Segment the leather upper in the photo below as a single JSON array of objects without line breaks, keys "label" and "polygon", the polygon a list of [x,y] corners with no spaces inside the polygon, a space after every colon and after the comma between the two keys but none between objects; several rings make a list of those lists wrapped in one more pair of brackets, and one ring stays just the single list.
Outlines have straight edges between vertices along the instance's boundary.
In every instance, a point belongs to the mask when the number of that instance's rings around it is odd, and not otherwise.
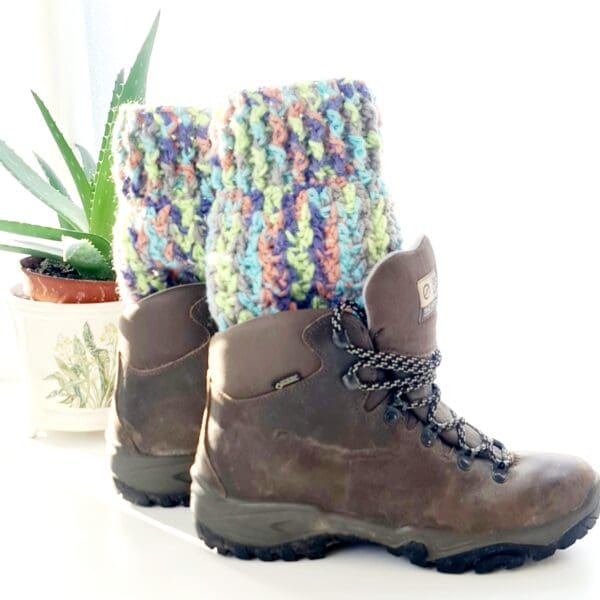
[{"label": "leather upper", "polygon": [[[468,472],[458,468],[454,449],[438,439],[430,449],[420,442],[421,424],[414,418],[388,425],[383,421],[384,402],[369,410],[366,392],[346,390],[341,378],[354,358],[333,343],[329,312],[305,311],[302,317],[284,313],[250,321],[220,334],[211,347],[211,369],[218,364],[225,372],[212,379],[205,431],[199,450],[201,475],[224,494],[244,500],[288,502],[310,504],[327,511],[395,527],[407,526],[441,528],[475,534],[542,524],[577,509],[585,500],[596,477],[591,467],[574,457],[539,454],[520,454],[503,485],[492,481],[490,461],[478,458]],[[287,352],[288,345],[296,347],[301,339],[304,352],[316,354],[321,365],[296,382],[279,390],[273,387],[273,380],[284,373],[300,371],[295,353]],[[226,361],[227,348],[236,347],[236,340],[253,340],[252,353],[258,357],[281,353],[276,374],[267,360],[249,371],[244,361]],[[357,318],[347,315],[343,320],[354,344],[373,347],[368,330]],[[239,377],[242,382],[253,378],[252,394],[244,395],[240,389],[228,384]],[[260,330],[261,335],[253,337],[251,329]]]}]

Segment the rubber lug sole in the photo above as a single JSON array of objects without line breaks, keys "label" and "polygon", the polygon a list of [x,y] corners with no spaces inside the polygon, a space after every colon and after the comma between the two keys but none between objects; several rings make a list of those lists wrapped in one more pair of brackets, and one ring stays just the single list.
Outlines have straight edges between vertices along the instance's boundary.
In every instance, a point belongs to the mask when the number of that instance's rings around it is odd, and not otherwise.
[{"label": "rubber lug sole", "polygon": [[116,478],[112,479],[119,494],[126,500],[136,505],[145,507],[158,506],[167,508],[179,506],[189,506],[190,502],[190,493],[161,494],[137,490],[129,486]]},{"label": "rubber lug sole", "polygon": [[[412,542],[397,548],[382,546],[394,555],[407,557],[411,563],[423,567],[434,567],[440,572],[457,574],[473,570],[477,573],[487,573],[501,569],[511,569],[521,566],[528,560],[538,561],[550,557],[559,549],[567,548],[586,535],[596,522],[600,505],[594,511],[568,530],[555,542],[545,546],[510,544],[499,544],[483,547],[467,552],[429,561],[427,548],[424,544]],[[211,549],[215,548],[220,555],[232,555],[241,559],[247,560],[256,558],[263,561],[272,561],[276,560],[293,561],[305,558],[312,559],[324,558],[330,548],[359,544],[373,544],[357,537],[331,535],[327,534],[270,547],[257,547],[242,545],[230,542],[217,535],[205,526],[196,521],[196,529],[199,536]]]},{"label": "rubber lug sole", "polygon": [[193,459],[193,455],[176,455],[158,456],[127,452],[124,448],[112,446],[110,450],[110,461],[113,479],[117,491],[128,501],[141,506],[153,506],[170,507],[182,505],[189,506],[191,477],[189,471]]}]

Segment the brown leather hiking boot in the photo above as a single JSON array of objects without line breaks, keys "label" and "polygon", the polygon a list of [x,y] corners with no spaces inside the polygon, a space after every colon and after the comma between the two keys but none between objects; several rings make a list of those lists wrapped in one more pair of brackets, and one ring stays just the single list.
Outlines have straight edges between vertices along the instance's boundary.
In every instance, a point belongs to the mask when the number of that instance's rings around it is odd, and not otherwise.
[{"label": "brown leather hiking boot", "polygon": [[436,274],[433,252],[426,238],[415,251],[392,253],[376,266],[365,286],[366,314],[356,307],[341,307],[333,311],[301,310],[257,318],[215,335],[210,344],[209,373],[210,389],[196,461],[192,469],[192,502],[199,536],[223,554],[267,560],[323,557],[328,547],[340,543],[367,542],[378,544],[423,566],[435,565],[440,571],[461,572],[473,568],[479,572],[521,565],[527,558],[542,559],[582,537],[595,522],[599,508],[600,488],[598,476],[585,462],[573,457],[548,454],[511,453],[500,443],[467,424],[440,401],[440,392],[433,382],[440,359],[435,340],[436,302]]},{"label": "brown leather hiking boot", "polygon": [[127,500],[142,505],[172,506],[189,503],[190,468],[197,445],[201,419],[205,404],[208,345],[213,326],[205,300],[205,285],[189,284],[171,288],[146,297],[126,310],[120,320],[119,365],[117,388],[107,437],[115,486]]}]

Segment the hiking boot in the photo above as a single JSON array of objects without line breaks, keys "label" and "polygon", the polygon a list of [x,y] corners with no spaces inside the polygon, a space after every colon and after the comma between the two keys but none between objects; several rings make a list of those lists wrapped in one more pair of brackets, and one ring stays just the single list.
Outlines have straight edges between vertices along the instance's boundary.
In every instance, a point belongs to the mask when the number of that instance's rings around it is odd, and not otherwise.
[{"label": "hiking boot", "polygon": [[343,305],[333,310],[297,310],[256,318],[214,335],[210,345],[208,401],[192,476],[192,503],[199,537],[223,554],[267,560],[323,557],[328,548],[339,543],[373,542],[422,566],[436,566],[439,571],[461,572],[474,568],[478,573],[519,566],[528,558],[540,560],[573,543],[593,526],[599,511],[600,486],[597,474],[582,460],[569,456],[510,452],[502,443],[476,430],[442,403],[434,378],[440,359],[435,337],[437,279],[433,251],[425,238],[415,250],[390,254],[375,266],[364,288],[365,311],[354,305]]},{"label": "hiking boot", "polygon": [[142,505],[174,506],[189,503],[190,469],[198,442],[199,429],[205,404],[208,347],[212,326],[205,299],[204,284],[190,284],[175,287],[153,294],[126,308],[120,322],[118,380],[107,437],[113,478],[117,489],[127,500]]}]

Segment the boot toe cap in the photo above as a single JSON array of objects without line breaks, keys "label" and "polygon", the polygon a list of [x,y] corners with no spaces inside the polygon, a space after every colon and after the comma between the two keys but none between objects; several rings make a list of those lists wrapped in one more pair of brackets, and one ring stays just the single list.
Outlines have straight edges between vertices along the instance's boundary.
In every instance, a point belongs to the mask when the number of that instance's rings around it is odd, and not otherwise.
[{"label": "boot toe cap", "polygon": [[600,477],[588,463],[577,457],[566,455],[531,453],[522,453],[517,456],[515,464],[512,468],[514,478],[513,483],[516,494],[514,507],[528,522],[522,525],[536,526],[571,514],[575,515],[588,503],[597,502],[600,491]]}]

